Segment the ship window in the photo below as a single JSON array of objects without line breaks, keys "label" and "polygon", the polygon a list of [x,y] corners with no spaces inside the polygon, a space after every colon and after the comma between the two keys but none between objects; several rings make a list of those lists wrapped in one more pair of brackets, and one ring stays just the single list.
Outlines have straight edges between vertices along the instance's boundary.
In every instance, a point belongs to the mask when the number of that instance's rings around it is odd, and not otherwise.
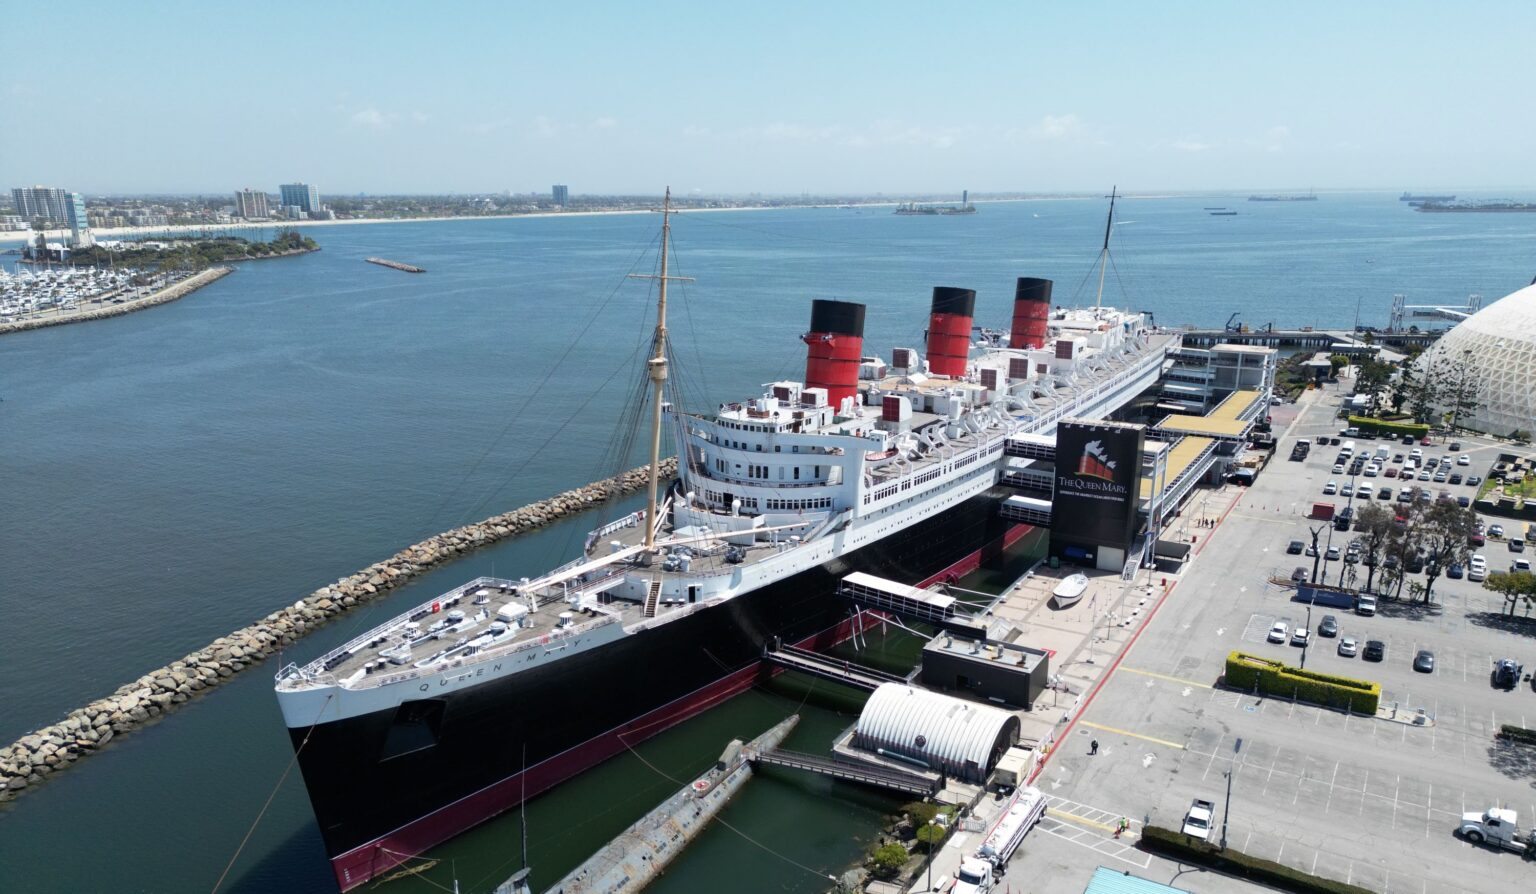
[{"label": "ship window", "polygon": [[794,472],[793,476],[796,481],[800,478],[800,467],[794,467]]},{"label": "ship window", "polygon": [[775,454],[781,452],[781,448],[779,445],[775,445],[774,450]]},{"label": "ship window", "polygon": [[448,702],[442,699],[423,699],[404,702],[397,707],[394,718],[387,732],[379,760],[386,761],[433,747],[437,744]]}]

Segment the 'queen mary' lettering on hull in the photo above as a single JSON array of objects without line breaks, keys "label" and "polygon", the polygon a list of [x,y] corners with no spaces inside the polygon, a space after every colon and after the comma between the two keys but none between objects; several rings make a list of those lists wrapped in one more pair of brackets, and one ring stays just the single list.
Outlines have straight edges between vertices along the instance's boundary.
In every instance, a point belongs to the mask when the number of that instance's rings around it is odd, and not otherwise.
[{"label": "'queen mary' lettering on hull", "polygon": [[[860,569],[915,583],[976,561],[1005,540],[998,482],[1009,439],[1018,433],[1049,434],[1064,417],[1106,415],[1154,384],[1179,336],[1150,328],[1143,315],[1106,308],[1056,312],[1043,322],[1051,335],[1086,345],[1065,360],[1038,346],[1012,347],[1008,334],[984,331],[978,346],[958,336],[943,340],[945,376],[917,367],[893,370],[851,347],[862,343],[864,307],[850,302],[817,301],[812,309],[806,382],[775,381],[759,396],[699,414],[658,402],[651,436],[670,421],[681,463],[677,481],[660,483],[645,509],[595,529],[574,559],[533,579],[474,579],[304,665],[281,670],[276,690],[340,887],[351,888],[582,770],[752,685],[765,644],[775,639],[824,649],[846,634],[850,608],[834,596],[841,576]],[[658,395],[670,379],[661,313],[647,374]],[[945,313],[971,312],[969,289],[936,289]],[[666,307],[667,265],[661,263],[657,310]],[[662,253],[666,256],[670,224],[663,214]]]}]

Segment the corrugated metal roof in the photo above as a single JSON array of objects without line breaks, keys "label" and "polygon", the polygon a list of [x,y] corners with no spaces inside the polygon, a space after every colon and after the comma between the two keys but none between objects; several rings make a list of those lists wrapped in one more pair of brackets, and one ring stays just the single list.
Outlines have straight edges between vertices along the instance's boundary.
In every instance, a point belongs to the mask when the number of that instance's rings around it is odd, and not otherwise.
[{"label": "corrugated metal roof", "polygon": [[1098,867],[1084,894],[1189,894],[1185,890],[1172,887],[1103,867]]},{"label": "corrugated metal roof", "polygon": [[886,748],[927,763],[935,769],[966,778],[991,771],[990,758],[999,739],[1016,719],[1006,711],[895,683],[884,683],[867,700],[856,727],[856,745],[866,748]]}]

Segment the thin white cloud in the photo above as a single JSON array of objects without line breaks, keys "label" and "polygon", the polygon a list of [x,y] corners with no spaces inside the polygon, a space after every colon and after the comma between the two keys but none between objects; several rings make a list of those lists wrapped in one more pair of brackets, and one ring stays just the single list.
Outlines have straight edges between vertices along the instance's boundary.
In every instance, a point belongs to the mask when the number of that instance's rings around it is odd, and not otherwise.
[{"label": "thin white cloud", "polygon": [[618,124],[617,120],[612,117],[605,116],[595,119],[590,125],[592,129],[602,130],[615,128]]},{"label": "thin white cloud", "polygon": [[392,125],[397,116],[382,112],[376,108],[368,107],[354,112],[349,119],[354,126],[380,130],[385,129]]}]

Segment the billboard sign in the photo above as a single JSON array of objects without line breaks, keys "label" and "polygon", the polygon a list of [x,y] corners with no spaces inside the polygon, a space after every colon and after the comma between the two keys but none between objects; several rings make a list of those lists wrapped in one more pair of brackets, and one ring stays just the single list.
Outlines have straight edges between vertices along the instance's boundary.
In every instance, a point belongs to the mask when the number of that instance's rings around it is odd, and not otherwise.
[{"label": "billboard sign", "polygon": [[1052,515],[1052,536],[1064,542],[1082,545],[1091,544],[1119,549],[1127,549],[1133,536],[1139,497],[1141,456],[1145,431],[1143,426],[1103,421],[1065,420],[1056,429],[1056,481]]}]

